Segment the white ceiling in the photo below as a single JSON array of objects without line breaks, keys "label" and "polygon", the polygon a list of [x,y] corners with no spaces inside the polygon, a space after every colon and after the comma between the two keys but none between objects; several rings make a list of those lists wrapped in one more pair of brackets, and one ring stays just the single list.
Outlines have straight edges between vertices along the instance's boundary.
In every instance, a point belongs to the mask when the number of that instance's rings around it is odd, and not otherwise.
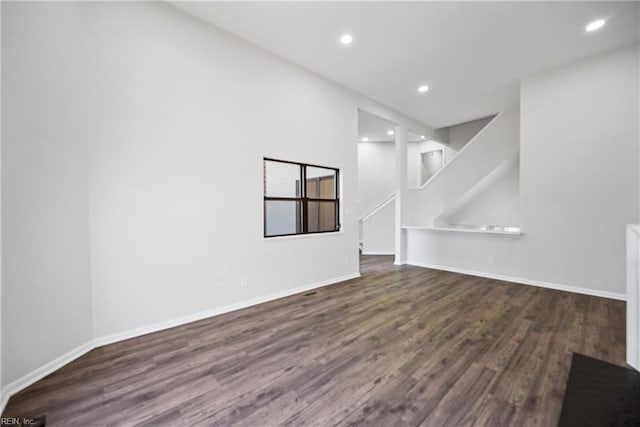
[{"label": "white ceiling", "polygon": [[[358,141],[364,143],[363,138],[367,138],[367,142],[395,142],[395,135],[388,135],[387,131],[395,129],[395,124],[370,113],[363,111],[359,111],[358,122]],[[409,131],[408,134],[408,142],[417,142],[423,140],[421,136]]]},{"label": "white ceiling", "polygon": [[[540,70],[636,42],[639,38],[639,2],[456,2],[171,2],[177,7],[291,61],[437,128],[483,117],[517,105],[519,97],[518,82],[520,78]],[[585,25],[598,18],[607,18],[607,25],[596,33],[585,33]],[[341,46],[337,39],[345,32],[353,34],[354,42],[349,46]],[[416,89],[422,83],[431,87],[427,94],[419,95]]]}]

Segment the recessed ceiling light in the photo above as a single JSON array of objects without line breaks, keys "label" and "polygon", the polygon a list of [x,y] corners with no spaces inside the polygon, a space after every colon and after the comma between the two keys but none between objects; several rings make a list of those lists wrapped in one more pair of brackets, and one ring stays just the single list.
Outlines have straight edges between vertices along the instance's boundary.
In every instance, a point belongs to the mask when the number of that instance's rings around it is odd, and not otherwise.
[{"label": "recessed ceiling light", "polygon": [[362,141],[366,142],[369,141],[369,138],[367,137],[364,137],[363,136]]},{"label": "recessed ceiling light", "polygon": [[353,39],[352,35],[348,34],[343,34],[340,38],[340,42],[344,45],[348,45],[352,43]]},{"label": "recessed ceiling light", "polygon": [[588,24],[585,29],[588,32],[596,31],[604,26],[606,22],[604,19],[599,19]]},{"label": "recessed ceiling light", "polygon": [[423,85],[418,87],[418,92],[422,93],[426,93],[429,89],[429,86],[425,85]]},{"label": "recessed ceiling light", "polygon": [[387,133],[387,135],[394,135],[394,130],[388,130]]},{"label": "recessed ceiling light", "polygon": [[421,135],[421,139],[425,139],[425,135]]}]

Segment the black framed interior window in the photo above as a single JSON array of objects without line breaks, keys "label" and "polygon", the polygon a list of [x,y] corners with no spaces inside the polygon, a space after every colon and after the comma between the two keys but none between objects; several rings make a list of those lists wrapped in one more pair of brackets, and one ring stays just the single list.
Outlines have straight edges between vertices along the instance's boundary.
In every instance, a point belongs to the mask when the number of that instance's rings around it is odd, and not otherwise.
[{"label": "black framed interior window", "polygon": [[287,161],[264,158],[264,237],[270,237],[303,234],[334,232],[339,231],[339,169],[334,168]]}]

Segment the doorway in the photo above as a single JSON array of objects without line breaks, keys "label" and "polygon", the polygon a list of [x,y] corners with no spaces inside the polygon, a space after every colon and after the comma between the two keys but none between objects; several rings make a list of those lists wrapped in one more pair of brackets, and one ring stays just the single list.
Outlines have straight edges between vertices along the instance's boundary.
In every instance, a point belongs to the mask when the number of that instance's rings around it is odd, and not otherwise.
[{"label": "doorway", "polygon": [[382,256],[395,255],[395,198],[396,180],[395,123],[365,111],[359,111],[358,118],[358,141],[357,145],[358,161],[358,228],[359,232],[358,247],[361,255],[368,256]]}]

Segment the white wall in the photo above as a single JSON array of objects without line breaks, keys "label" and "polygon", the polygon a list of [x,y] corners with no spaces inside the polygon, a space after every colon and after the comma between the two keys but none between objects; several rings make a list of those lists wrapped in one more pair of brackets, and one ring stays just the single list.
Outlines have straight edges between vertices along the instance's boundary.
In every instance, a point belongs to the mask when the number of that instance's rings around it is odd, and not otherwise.
[{"label": "white wall", "polygon": [[2,269],[2,380],[5,385],[91,339],[92,333],[86,150],[86,76],[83,39],[78,37],[82,22],[79,5],[72,3],[26,3],[2,2]]},{"label": "white wall", "polygon": [[418,142],[408,142],[407,159],[408,179],[409,187],[419,187],[422,185],[421,178],[421,153],[433,150],[443,149],[444,153],[444,162],[445,164],[451,160],[458,151],[447,144],[439,143],[435,141],[422,141]]},{"label": "white wall", "polygon": [[[359,188],[358,203],[360,216],[365,215],[381,203],[395,191],[395,142],[358,142],[358,184]],[[445,163],[451,160],[457,151],[447,145],[429,140],[430,141],[407,142],[407,161],[408,181],[410,187],[420,187],[420,165],[421,161],[420,154],[427,151],[438,149],[443,149],[445,153]]]},{"label": "white wall", "polygon": [[[623,293],[625,288],[625,224],[638,223],[638,143],[639,139],[638,80],[638,48],[635,46],[523,79],[521,86],[522,137],[521,146],[521,203],[523,214],[522,228],[532,236],[523,256],[532,258],[532,267],[539,276],[562,283],[572,283],[585,287]],[[539,256],[543,251],[547,257],[563,260],[561,265],[541,260]]]},{"label": "white wall", "polygon": [[488,124],[494,116],[488,117],[459,124],[444,128],[437,129],[434,133],[436,140],[431,140],[412,142],[408,143],[408,177],[409,187],[420,188],[423,184],[421,177],[421,158],[420,154],[432,150],[442,149],[445,155],[444,164],[448,163],[466,144]]},{"label": "white wall", "polygon": [[[358,215],[360,219],[368,217],[361,225],[361,233],[360,238],[363,254],[390,254],[394,253],[395,237],[395,213],[393,201],[372,215],[368,216],[395,192],[396,182],[395,172],[396,166],[395,142],[358,142]],[[417,144],[411,142],[411,146]]]},{"label": "white wall", "polygon": [[[370,213],[396,191],[396,155],[394,142],[358,142],[358,203],[359,219]],[[364,254],[390,254],[394,252],[394,227],[393,202],[366,220],[361,229],[361,241]],[[445,163],[451,160],[457,151],[447,145],[431,140],[424,141],[411,141],[407,143],[407,162],[406,169],[409,187],[420,187],[421,153],[441,148],[445,154]]]},{"label": "white wall", "polygon": [[638,45],[533,75],[524,79],[521,85],[521,144],[520,173],[522,237],[477,235],[408,230],[408,256],[411,263],[478,272],[485,275],[499,275],[517,280],[566,286],[604,295],[622,296],[625,291],[625,224],[638,223],[638,139]]},{"label": "white wall", "polygon": [[[2,138],[2,295],[3,384],[26,384],[72,357],[74,348],[91,348],[93,338],[103,342],[204,313],[208,313],[357,273],[356,156],[358,107],[431,136],[433,130],[380,104],[349,91],[218,30],[163,3],[14,2],[2,4]],[[343,232],[337,234],[262,239],[262,156],[341,167]],[[248,287],[241,287],[241,278],[247,278]]]},{"label": "white wall", "polygon": [[430,227],[441,214],[458,205],[459,201],[473,189],[484,178],[510,158],[518,151],[519,137],[519,111],[505,111],[498,115],[474,139],[458,152],[435,177],[428,182],[424,188],[410,189],[409,195],[411,208],[405,220],[405,225]]},{"label": "white wall", "polygon": [[484,127],[490,122],[493,116],[491,116],[451,126],[447,128],[447,141],[449,146],[456,151],[461,149],[468,142]]},{"label": "white wall", "polygon": [[362,253],[365,255],[390,255],[394,254],[395,236],[395,201],[393,200],[383,207],[373,215],[363,222],[362,227]]},{"label": "white wall", "polygon": [[520,197],[519,184],[520,172],[518,162],[514,162],[506,171],[494,180],[490,184],[485,190],[476,195],[467,203],[446,218],[447,222],[452,225],[487,225],[520,226]]},{"label": "white wall", "polygon": [[[426,127],[236,39],[166,5],[154,3],[92,5],[89,113],[89,154],[94,326],[96,336],[103,336],[324,281],[358,273],[357,244],[357,111],[358,107],[407,126]],[[343,211],[343,233],[336,234],[262,240],[262,156],[320,164],[341,169]],[[240,287],[241,277],[249,279],[247,288]]]},{"label": "white wall", "polygon": [[392,194],[395,192],[395,146],[394,142],[360,142],[357,144],[358,184],[358,215],[360,218],[369,213]]},{"label": "white wall", "polygon": [[626,328],[626,362],[635,369],[640,369],[640,224],[627,225],[627,251],[626,255],[627,275]]},{"label": "white wall", "polygon": [[433,151],[421,153],[421,166],[420,170],[421,180],[425,182],[444,166],[444,150],[431,150]]}]

